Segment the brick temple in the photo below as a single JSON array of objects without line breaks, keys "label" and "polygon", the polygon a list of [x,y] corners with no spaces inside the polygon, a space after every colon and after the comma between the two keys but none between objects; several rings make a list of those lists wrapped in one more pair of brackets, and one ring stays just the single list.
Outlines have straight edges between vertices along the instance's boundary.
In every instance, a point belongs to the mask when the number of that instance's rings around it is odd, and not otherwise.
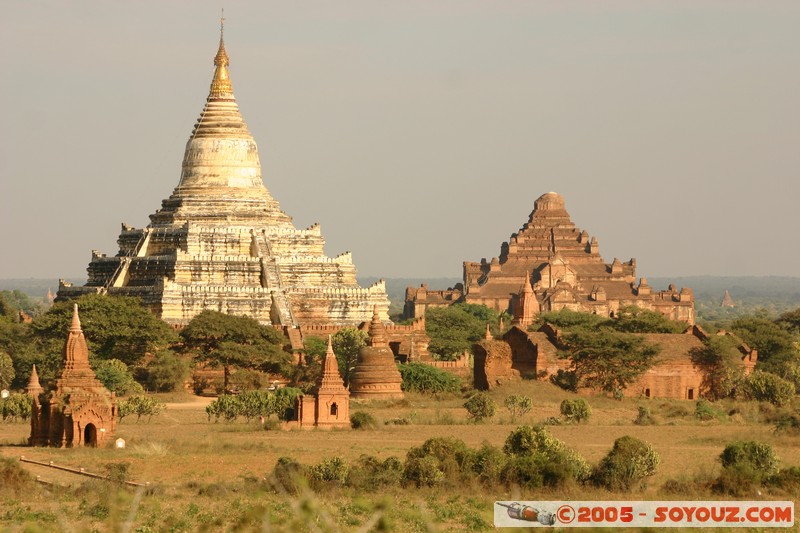
[{"label": "brick temple", "polygon": [[119,252],[111,257],[93,250],[88,269],[88,281],[83,287],[61,282],[57,298],[64,299],[87,293],[102,293],[137,296],[158,316],[173,326],[183,326],[204,309],[254,317],[262,323],[292,327],[304,324],[356,325],[369,320],[376,305],[383,320],[388,321],[389,300],[382,280],[365,289],[357,283],[355,266],[348,251],[331,258],[324,254],[324,241],[319,224],[298,230],[263,184],[257,146],[239,110],[229,75],[229,59],[221,33],[218,51],[214,59],[215,69],[207,101],[187,143],[178,186],[151,217],[149,226],[138,229],[123,223],[118,240]]},{"label": "brick temple", "polygon": [[632,305],[659,312],[671,319],[685,322],[692,326],[695,322],[693,290],[686,288],[679,290],[672,285],[666,290],[656,291],[651,288],[644,277],[637,279],[635,258],[623,263],[615,257],[611,263],[606,263],[600,254],[597,238],[576,227],[566,209],[563,197],[552,191],[539,197],[527,222],[501,246],[500,255],[489,261],[463,263],[463,283],[445,291],[429,291],[425,285],[418,288],[410,287],[406,289],[405,317],[422,317],[428,306],[439,307],[459,302],[485,305],[498,311],[505,311],[514,316],[514,323],[523,327],[531,324],[539,313],[567,309],[613,317],[621,307]]}]

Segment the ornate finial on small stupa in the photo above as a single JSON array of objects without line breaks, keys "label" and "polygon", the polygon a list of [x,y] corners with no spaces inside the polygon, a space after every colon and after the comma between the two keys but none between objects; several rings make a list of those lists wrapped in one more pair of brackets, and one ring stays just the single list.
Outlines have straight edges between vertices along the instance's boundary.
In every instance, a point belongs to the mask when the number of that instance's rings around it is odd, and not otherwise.
[{"label": "ornate finial on small stupa", "polygon": [[224,43],[224,9],[220,21],[220,39],[218,51],[214,59],[215,71],[210,90],[209,98],[220,97],[233,97],[233,91],[228,72],[229,60]]},{"label": "ornate finial on small stupa", "polygon": [[369,338],[369,345],[375,347],[388,347],[388,340],[385,329],[381,321],[377,305],[375,305],[373,309],[373,316],[368,330]]},{"label": "ornate finial on small stupa", "polygon": [[29,381],[29,382],[26,388],[26,393],[31,396],[35,396],[44,391],[40,383],[37,371],[34,363]]},{"label": "ornate finial on small stupa", "polygon": [[78,309],[78,305],[74,304],[73,312],[73,316],[70,328],[70,332],[81,332],[81,326]]},{"label": "ornate finial on small stupa", "polygon": [[526,294],[530,294],[534,292],[533,291],[530,281],[530,272],[526,270],[525,275],[525,279],[523,287],[522,292]]}]

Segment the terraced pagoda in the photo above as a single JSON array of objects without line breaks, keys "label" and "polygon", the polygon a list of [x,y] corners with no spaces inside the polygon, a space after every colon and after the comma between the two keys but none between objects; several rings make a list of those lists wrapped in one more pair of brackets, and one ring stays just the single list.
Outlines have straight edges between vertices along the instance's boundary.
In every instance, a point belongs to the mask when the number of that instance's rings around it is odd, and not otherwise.
[{"label": "terraced pagoda", "polygon": [[61,281],[57,299],[71,298],[90,292],[137,296],[163,320],[175,326],[184,325],[204,309],[254,317],[262,323],[291,327],[308,324],[356,325],[369,320],[376,305],[383,320],[388,320],[389,300],[382,280],[365,289],[359,286],[349,251],[332,258],[324,255],[324,242],[319,224],[298,230],[263,184],[257,145],[240,113],[229,76],[229,59],[221,32],[218,51],[214,59],[215,70],[207,101],[186,145],[180,180],[172,193],[150,217],[150,224],[142,229],[123,224],[118,240],[119,252],[110,257],[93,250],[86,285],[77,286]]}]

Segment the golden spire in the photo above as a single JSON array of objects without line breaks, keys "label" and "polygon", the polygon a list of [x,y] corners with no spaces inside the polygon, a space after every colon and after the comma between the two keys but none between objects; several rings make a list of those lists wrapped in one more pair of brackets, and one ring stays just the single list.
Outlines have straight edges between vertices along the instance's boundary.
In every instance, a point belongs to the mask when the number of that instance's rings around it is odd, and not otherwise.
[{"label": "golden spire", "polygon": [[220,39],[218,51],[214,59],[215,71],[210,90],[209,98],[216,98],[233,97],[233,91],[228,72],[229,59],[225,49],[224,40],[224,9],[220,21]]}]

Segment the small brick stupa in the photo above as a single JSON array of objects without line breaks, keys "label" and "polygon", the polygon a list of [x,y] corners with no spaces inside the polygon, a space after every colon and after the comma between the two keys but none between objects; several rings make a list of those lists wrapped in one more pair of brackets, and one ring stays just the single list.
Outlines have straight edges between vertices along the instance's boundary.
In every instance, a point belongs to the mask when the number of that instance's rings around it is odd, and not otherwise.
[{"label": "small brick stupa", "polygon": [[[113,440],[116,420],[116,402],[115,395],[107,390],[97,378],[89,364],[88,347],[81,328],[77,305],[75,305],[72,322],[64,348],[63,370],[50,393],[34,395],[32,408],[30,445],[39,446],[69,447],[78,446],[101,446]],[[35,392],[39,380],[34,370],[27,390]]]},{"label": "small brick stupa", "polygon": [[298,400],[298,414],[297,419],[301,428],[306,429],[317,427],[322,429],[343,428],[350,428],[349,409],[349,401],[350,393],[345,387],[339,371],[337,358],[333,350],[331,338],[329,335],[327,351],[324,358],[322,375],[317,385],[314,397],[304,396]]},{"label": "small brick stupa", "polygon": [[368,344],[359,351],[356,366],[350,382],[350,390],[352,398],[375,399],[403,398],[404,394],[401,388],[402,379],[395,362],[394,355],[388,344],[388,338],[385,328],[381,322],[377,307],[376,306],[368,331],[369,337]]}]

